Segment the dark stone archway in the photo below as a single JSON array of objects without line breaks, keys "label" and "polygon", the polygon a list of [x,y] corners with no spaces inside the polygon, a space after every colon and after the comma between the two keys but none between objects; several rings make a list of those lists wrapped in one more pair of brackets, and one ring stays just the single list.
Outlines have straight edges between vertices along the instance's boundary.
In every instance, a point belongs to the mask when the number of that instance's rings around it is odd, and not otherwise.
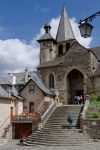
[{"label": "dark stone archway", "polygon": [[74,97],[77,96],[81,96],[82,95],[83,97],[84,89],[84,85],[83,80],[84,82],[84,77],[82,73],[76,69],[74,69],[68,74],[67,79],[67,83],[68,97],[68,104],[73,104],[74,102]]}]

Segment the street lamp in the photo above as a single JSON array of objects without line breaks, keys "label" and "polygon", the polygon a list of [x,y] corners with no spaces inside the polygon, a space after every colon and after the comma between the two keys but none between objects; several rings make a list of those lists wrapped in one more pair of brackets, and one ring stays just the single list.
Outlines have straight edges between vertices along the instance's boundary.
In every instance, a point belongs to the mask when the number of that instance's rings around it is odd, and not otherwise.
[{"label": "street lamp", "polygon": [[90,37],[93,27],[89,22],[91,22],[96,16],[100,16],[100,11],[99,11],[94,14],[82,20],[80,20],[79,25],[80,23],[79,28],[80,30],[81,36],[85,38]]}]

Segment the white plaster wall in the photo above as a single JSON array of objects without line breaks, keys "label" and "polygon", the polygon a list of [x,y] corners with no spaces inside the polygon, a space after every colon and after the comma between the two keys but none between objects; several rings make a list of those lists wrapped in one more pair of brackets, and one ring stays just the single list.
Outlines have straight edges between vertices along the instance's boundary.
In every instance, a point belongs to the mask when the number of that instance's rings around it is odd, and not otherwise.
[{"label": "white plaster wall", "polygon": [[18,101],[18,115],[20,115],[23,111],[23,101]]},{"label": "white plaster wall", "polygon": [[19,114],[23,113],[23,101],[21,101],[17,99],[14,105],[15,111],[15,115],[21,115]]},{"label": "white plaster wall", "polygon": [[10,114],[11,100],[9,99],[1,99],[0,97],[0,124],[1,124],[5,121],[10,122]]}]

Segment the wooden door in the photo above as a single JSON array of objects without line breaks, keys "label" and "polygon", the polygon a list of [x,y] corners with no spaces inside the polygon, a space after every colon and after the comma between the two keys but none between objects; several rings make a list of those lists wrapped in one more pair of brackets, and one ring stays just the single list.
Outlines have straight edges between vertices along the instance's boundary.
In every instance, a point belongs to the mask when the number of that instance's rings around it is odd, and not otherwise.
[{"label": "wooden door", "polygon": [[25,136],[26,137],[31,133],[32,129],[32,123],[16,123],[15,126],[15,139],[20,139],[21,136]]},{"label": "wooden door", "polygon": [[29,105],[29,111],[30,113],[34,112],[34,102],[30,102]]}]

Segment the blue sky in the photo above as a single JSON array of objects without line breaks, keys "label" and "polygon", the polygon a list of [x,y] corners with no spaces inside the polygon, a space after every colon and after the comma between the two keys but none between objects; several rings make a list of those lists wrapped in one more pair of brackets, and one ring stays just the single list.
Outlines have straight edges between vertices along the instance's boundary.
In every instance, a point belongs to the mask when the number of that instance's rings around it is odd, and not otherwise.
[{"label": "blue sky", "polygon": [[100,17],[96,17],[93,21],[92,23],[94,27],[91,38],[85,39],[81,38],[78,32],[78,28],[75,26],[77,26],[80,19],[83,19],[89,16],[98,11],[100,11],[100,1],[98,0],[0,0],[0,63],[0,73],[1,71],[0,77],[3,76],[9,72],[13,72],[22,71],[24,70],[26,66],[31,70],[37,67],[39,63],[39,45],[37,45],[36,39],[40,37],[43,33],[42,28],[45,23],[50,22],[52,26],[53,30],[52,29],[52,34],[55,35],[59,21],[59,16],[60,16],[63,5],[65,5],[69,16],[73,26],[73,29],[76,35],[76,39],[80,39],[79,40],[80,43],[87,47],[93,47],[100,46]]},{"label": "blue sky", "polygon": [[[31,40],[39,31],[41,27],[44,23],[49,21],[53,18],[58,16],[60,14],[63,4],[65,4],[67,8],[68,13],[70,17],[76,17],[77,22],[81,19],[82,19],[100,10],[100,1],[98,0],[0,0],[0,25],[3,29],[4,27],[5,32],[1,34],[0,38],[3,39],[12,38],[16,38],[23,39],[27,41]],[[91,45],[95,46],[97,44],[98,44],[100,37],[100,29],[99,31],[100,23],[100,17],[96,17],[92,22],[95,27],[92,33],[92,36],[94,36],[94,40],[98,40],[97,41],[93,41],[93,44]]]}]

